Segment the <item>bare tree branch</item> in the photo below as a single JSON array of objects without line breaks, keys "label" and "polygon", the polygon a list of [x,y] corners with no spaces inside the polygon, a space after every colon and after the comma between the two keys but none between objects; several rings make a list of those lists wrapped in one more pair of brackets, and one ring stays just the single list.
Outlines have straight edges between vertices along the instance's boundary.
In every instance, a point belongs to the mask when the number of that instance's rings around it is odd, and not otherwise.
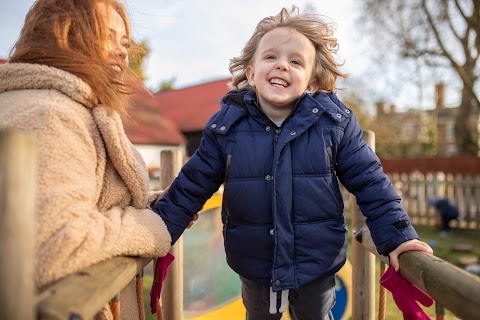
[{"label": "bare tree branch", "polygon": [[[391,0],[387,1],[369,0],[363,0],[362,20],[369,19],[370,33],[374,35],[374,43],[378,43],[380,39],[388,39],[388,44],[384,47],[385,53],[396,52],[400,57],[419,61],[421,65],[437,69],[444,62],[449,64],[448,68],[458,76],[463,86],[459,113],[467,117],[474,105],[480,109],[479,94],[476,94],[474,89],[479,80],[480,38],[480,0],[474,0]],[[466,141],[473,136],[467,129],[459,133],[466,135],[459,138],[458,146],[460,151],[470,141]],[[465,118],[457,118],[456,127],[464,127]],[[474,149],[465,147],[462,151],[467,152]],[[478,146],[474,147],[478,150]]]}]

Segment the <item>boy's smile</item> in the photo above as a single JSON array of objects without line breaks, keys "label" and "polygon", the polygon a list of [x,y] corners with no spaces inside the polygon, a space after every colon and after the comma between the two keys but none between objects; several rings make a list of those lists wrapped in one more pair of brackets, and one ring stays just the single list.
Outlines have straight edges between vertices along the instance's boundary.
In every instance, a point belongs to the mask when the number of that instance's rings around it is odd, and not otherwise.
[{"label": "boy's smile", "polygon": [[316,88],[311,84],[311,78],[315,62],[315,49],[311,41],[305,36],[294,29],[281,27],[267,32],[260,41],[253,60],[251,64],[246,68],[246,73],[249,84],[256,89],[262,111],[272,120],[283,121],[289,114],[293,108],[298,98],[306,91],[315,91]]}]

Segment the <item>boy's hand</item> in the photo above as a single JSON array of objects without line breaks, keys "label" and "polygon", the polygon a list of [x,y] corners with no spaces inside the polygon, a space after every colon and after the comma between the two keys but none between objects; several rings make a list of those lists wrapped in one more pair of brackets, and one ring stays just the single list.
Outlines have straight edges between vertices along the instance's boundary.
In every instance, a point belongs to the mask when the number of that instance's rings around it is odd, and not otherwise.
[{"label": "boy's hand", "polygon": [[429,254],[433,254],[433,250],[427,243],[414,239],[415,240],[410,240],[403,243],[399,245],[396,249],[389,253],[390,262],[391,266],[393,266],[396,272],[397,271],[398,272],[400,267],[399,265],[398,256],[402,253],[408,251],[420,251],[425,252]]}]

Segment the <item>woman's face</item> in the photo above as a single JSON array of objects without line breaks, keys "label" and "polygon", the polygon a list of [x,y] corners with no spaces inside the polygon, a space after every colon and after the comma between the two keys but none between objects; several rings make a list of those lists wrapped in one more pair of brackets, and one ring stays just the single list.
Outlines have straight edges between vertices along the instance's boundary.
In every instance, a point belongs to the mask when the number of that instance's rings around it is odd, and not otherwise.
[{"label": "woman's face", "polygon": [[101,15],[108,19],[107,23],[109,30],[109,36],[108,41],[105,46],[108,62],[114,70],[118,72],[119,76],[123,75],[128,68],[129,59],[128,56],[128,49],[130,46],[130,42],[128,38],[124,22],[120,15],[111,7],[107,7],[104,3],[98,3],[98,8]]}]

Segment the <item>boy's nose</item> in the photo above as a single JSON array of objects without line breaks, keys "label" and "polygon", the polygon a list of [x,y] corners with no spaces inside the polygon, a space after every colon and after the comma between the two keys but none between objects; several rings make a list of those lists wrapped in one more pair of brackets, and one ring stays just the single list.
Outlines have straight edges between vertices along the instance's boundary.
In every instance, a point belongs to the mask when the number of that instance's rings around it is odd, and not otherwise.
[{"label": "boy's nose", "polygon": [[287,62],[283,60],[279,60],[277,63],[276,69],[277,68],[279,70],[283,71],[287,71],[288,69],[288,64]]}]

